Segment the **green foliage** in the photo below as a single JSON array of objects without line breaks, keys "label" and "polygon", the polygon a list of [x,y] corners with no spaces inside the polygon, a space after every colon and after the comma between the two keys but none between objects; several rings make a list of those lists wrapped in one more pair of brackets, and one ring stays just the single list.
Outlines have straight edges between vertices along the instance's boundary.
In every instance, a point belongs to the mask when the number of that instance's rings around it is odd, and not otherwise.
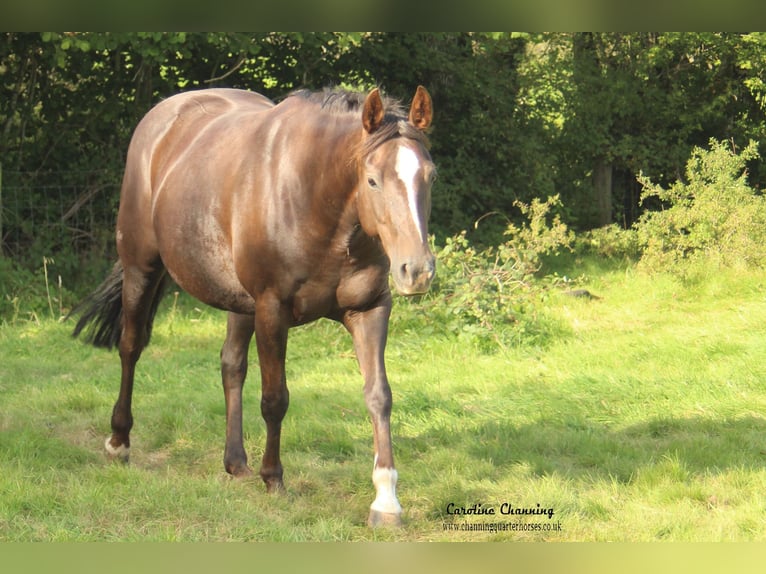
[{"label": "green foliage", "polygon": [[576,238],[574,249],[581,254],[593,254],[601,258],[634,262],[640,258],[641,249],[635,229],[627,229],[615,224],[610,225],[579,233]]},{"label": "green foliage", "polygon": [[0,257],[0,294],[2,294],[2,298],[0,298],[0,322],[9,319],[13,321],[18,317],[20,311],[21,297],[28,298],[30,293],[30,286],[34,285],[33,275],[30,271],[21,268],[11,260],[7,258]]},{"label": "green foliage", "polygon": [[43,318],[58,320],[65,314],[64,309],[66,304],[72,301],[72,295],[62,284],[60,275],[56,273],[55,261],[45,257],[41,259],[39,266],[34,272],[10,259],[0,256],[0,324],[7,323],[14,325],[21,321],[38,321]]},{"label": "green foliage", "polygon": [[535,199],[529,204],[515,202],[525,219],[522,224],[509,223],[505,231],[505,240],[498,245],[479,250],[468,242],[465,231],[446,239],[445,245],[437,251],[437,276],[430,294],[412,304],[411,312],[424,313],[429,331],[468,340],[487,350],[518,344],[544,345],[551,335],[560,333],[560,325],[546,314],[544,307],[550,285],[557,283],[557,277],[541,276],[542,258],[570,247],[574,236],[558,215],[550,212],[561,205],[557,195],[543,201]]},{"label": "green foliage", "polygon": [[731,267],[763,267],[766,263],[766,251],[762,248],[766,241],[766,198],[748,186],[746,164],[758,157],[756,144],[752,142],[738,154],[727,143],[711,139],[708,150],[695,148],[687,164],[685,181],[678,181],[666,189],[642,175],[640,180],[644,186],[642,201],[657,200],[662,203],[662,209],[645,213],[636,225],[637,235],[642,251],[641,265],[653,270],[673,270],[684,273],[698,263]]},{"label": "green foliage", "polygon": [[766,33],[762,32],[754,32],[743,35],[743,48],[739,52],[738,65],[745,77],[744,84],[750,91],[752,96],[755,100],[762,110],[766,110],[766,82],[764,79],[766,71]]},{"label": "green foliage", "polygon": [[[660,185],[668,185],[678,177],[694,145],[704,145],[709,138],[764,141],[766,133],[766,108],[756,100],[764,95],[761,89],[764,65],[763,37],[756,34],[698,32],[692,33],[601,33],[573,33],[569,42],[563,41],[568,35],[549,34],[550,43],[561,55],[557,66],[549,68],[548,74],[556,73],[565,96],[559,110],[563,117],[561,135],[554,139],[562,167],[556,181],[564,203],[572,209],[573,222],[586,229],[604,224],[595,215],[596,187],[591,179],[595,166],[607,164],[612,170],[611,200],[613,212],[605,214],[629,227],[640,214],[634,174],[642,171]],[[755,164],[751,175],[763,185],[765,174]]]}]

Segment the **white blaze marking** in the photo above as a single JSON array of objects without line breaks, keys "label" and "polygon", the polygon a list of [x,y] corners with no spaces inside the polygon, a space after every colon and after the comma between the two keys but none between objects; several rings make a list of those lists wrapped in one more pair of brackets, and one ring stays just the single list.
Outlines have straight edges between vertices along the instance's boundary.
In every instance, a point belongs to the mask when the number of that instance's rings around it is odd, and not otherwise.
[{"label": "white blaze marking", "polygon": [[424,239],[421,223],[418,211],[417,200],[415,185],[415,178],[420,168],[417,154],[411,149],[403,145],[398,149],[395,167],[396,172],[399,178],[404,184],[406,188],[409,208],[415,224],[420,236]]},{"label": "white blaze marking", "polygon": [[390,468],[375,468],[373,472],[372,479],[376,489],[377,495],[370,508],[378,512],[394,514],[400,514],[402,510],[401,506],[396,496],[396,486],[398,475],[397,470]]}]

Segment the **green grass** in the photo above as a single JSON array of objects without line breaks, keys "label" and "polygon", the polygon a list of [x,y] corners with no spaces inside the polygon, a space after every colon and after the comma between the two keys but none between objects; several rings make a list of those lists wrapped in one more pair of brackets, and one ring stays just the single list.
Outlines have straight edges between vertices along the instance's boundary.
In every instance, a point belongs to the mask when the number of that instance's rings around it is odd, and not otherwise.
[{"label": "green grass", "polygon": [[[586,259],[578,269],[586,276],[581,285],[603,298],[591,302],[554,294],[547,307],[562,324],[562,335],[542,348],[526,346],[485,354],[452,339],[437,336],[419,337],[413,319],[393,323],[386,359],[394,395],[393,431],[405,525],[401,530],[369,530],[364,523],[374,492],[371,482],[371,432],[361,390],[362,384],[348,336],[334,324],[323,322],[292,331],[286,368],[292,401],[284,426],[282,451],[287,494],[268,496],[260,480],[232,481],[223,470],[224,408],[217,359],[225,328],[223,314],[186,303],[174,309],[171,296],[156,323],[154,339],[139,364],[134,401],[135,422],[130,466],[107,463],[101,452],[120,378],[117,354],[90,348],[70,338],[71,325],[47,321],[0,326],[0,541],[59,540],[448,540],[677,541],[764,540],[766,529],[766,273],[724,272],[686,283],[667,275],[652,276]],[[555,517],[524,517],[525,531],[464,531],[475,522],[519,523],[516,516],[447,516],[448,503],[470,505],[553,508]],[[258,466],[264,443],[254,351],[245,396],[245,441],[253,466]],[[537,523],[561,523],[561,531],[529,530]]]}]

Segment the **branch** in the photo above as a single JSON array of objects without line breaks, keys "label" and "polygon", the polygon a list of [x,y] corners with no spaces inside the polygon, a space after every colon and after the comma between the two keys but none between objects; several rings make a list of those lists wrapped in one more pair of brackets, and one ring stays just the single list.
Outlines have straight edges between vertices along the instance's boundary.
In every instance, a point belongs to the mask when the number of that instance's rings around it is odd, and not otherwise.
[{"label": "branch", "polygon": [[244,64],[247,59],[243,54],[235,65],[225,73],[219,76],[204,80],[204,83],[213,83],[222,80],[226,78],[235,72]]}]

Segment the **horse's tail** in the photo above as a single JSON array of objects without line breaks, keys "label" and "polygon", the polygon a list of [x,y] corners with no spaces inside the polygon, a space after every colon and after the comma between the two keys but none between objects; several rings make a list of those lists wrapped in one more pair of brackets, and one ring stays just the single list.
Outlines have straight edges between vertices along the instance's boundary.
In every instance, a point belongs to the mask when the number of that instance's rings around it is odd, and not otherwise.
[{"label": "horse's tail", "polygon": [[118,346],[121,337],[123,272],[123,268],[119,260],[114,266],[111,272],[98,289],[73,308],[67,317],[78,314],[80,317],[73,331],[73,337],[77,337],[84,331],[84,339],[95,346],[111,349]]},{"label": "horse's tail", "polygon": [[[78,337],[81,332],[85,331],[84,339],[95,346],[110,349],[118,347],[122,333],[122,326],[123,306],[122,302],[123,282],[123,266],[118,260],[113,267],[111,272],[100,286],[80,303],[68,314],[67,319],[74,315],[81,315],[73,331],[73,337]],[[170,282],[167,274],[163,274],[155,289],[146,321],[142,346],[146,346],[150,340],[154,318],[157,312],[159,304],[165,293]]]},{"label": "horse's tail", "polygon": [[[122,302],[123,280],[123,265],[118,261],[114,266],[111,272],[100,286],[73,309],[66,318],[75,315],[81,315],[73,331],[73,337],[78,337],[81,332],[85,331],[84,339],[95,346],[110,349],[118,347],[122,333],[122,326],[123,306]],[[147,345],[150,340],[154,318],[169,281],[166,274],[159,281],[152,300],[144,332],[143,346]]]}]

